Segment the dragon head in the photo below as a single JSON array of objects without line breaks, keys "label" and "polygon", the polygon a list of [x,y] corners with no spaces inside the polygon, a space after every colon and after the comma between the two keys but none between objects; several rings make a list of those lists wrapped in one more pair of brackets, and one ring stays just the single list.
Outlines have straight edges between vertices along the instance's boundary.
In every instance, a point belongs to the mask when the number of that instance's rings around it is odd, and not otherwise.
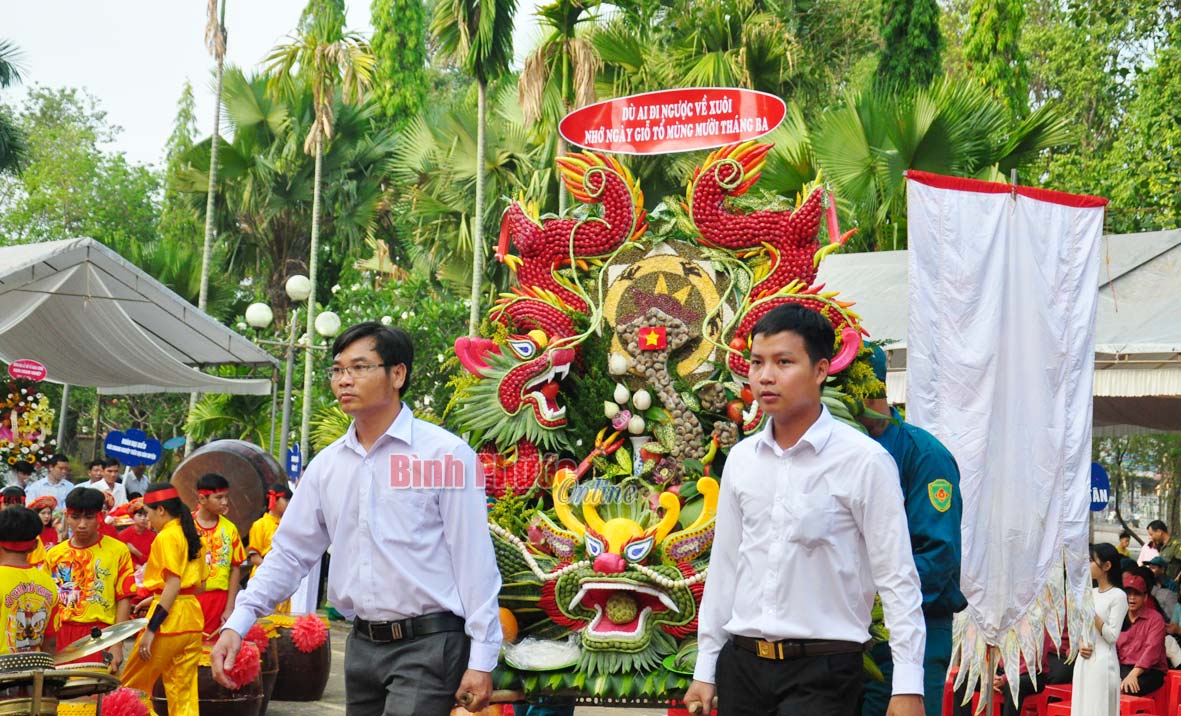
[{"label": "dragon head", "polygon": [[455,407],[457,423],[462,431],[470,431],[479,442],[493,441],[498,445],[512,445],[525,438],[536,445],[552,449],[563,447],[560,430],[567,423],[565,407],[558,403],[560,383],[567,375],[576,355],[573,349],[552,347],[545,332],[534,330],[525,335],[512,335],[502,344],[487,339],[462,337],[456,340],[455,349],[458,359],[467,370],[481,379],[468,389],[464,398]]},{"label": "dragon head", "polygon": [[[676,640],[694,632],[704,582],[698,561],[711,547],[718,483],[709,477],[699,479],[696,487],[705,498],[702,510],[690,525],[675,533],[682,506],[676,494],[663,492],[659,502],[664,514],[650,510],[645,492],[626,480],[620,483],[596,479],[580,485],[573,471],[561,469],[556,476],[553,492],[555,512],[564,529],[550,522],[546,537],[576,548],[580,541],[585,560],[572,564],[564,574],[543,587],[542,606],[555,622],[581,631],[584,666],[588,673],[651,668],[664,656],[675,651]],[[575,515],[574,506],[581,506],[582,521]]]}]

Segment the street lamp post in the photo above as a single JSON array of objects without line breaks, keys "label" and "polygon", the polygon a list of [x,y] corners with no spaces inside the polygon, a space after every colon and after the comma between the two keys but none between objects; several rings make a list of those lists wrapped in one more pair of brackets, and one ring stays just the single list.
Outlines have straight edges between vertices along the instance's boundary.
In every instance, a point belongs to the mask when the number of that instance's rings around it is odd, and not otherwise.
[{"label": "street lamp post", "polygon": [[[284,387],[284,396],[281,425],[279,458],[286,463],[289,444],[293,382],[294,358],[296,339],[298,306],[289,318],[290,333],[286,346],[286,361]],[[298,304],[307,300],[311,292],[311,281],[305,276],[297,274],[289,277],[285,285],[285,290],[288,296],[294,303]]]}]

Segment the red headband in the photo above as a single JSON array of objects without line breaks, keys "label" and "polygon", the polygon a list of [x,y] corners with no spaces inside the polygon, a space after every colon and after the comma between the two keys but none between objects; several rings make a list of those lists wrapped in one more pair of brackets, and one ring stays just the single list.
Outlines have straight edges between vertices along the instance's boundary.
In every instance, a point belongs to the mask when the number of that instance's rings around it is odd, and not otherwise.
[{"label": "red headband", "polygon": [[0,548],[10,551],[19,552],[25,552],[32,551],[37,546],[37,539],[21,541],[0,541]]},{"label": "red headband", "polygon": [[284,492],[273,490],[269,490],[267,494],[268,500],[268,510],[273,510],[278,499],[283,498],[288,498],[287,494]]},{"label": "red headband", "polygon": [[208,496],[216,494],[228,493],[229,489],[227,486],[226,488],[210,489],[198,489],[197,491],[199,496]]},{"label": "red headband", "polygon": [[171,499],[180,499],[178,491],[172,487],[149,492],[144,496],[143,501],[145,506],[153,506],[164,501]]}]

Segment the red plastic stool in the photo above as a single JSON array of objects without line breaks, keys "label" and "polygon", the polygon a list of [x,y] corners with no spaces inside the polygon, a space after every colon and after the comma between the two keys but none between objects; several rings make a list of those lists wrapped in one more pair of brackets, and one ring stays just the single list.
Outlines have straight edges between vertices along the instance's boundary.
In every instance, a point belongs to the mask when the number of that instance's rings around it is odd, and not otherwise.
[{"label": "red plastic stool", "polygon": [[1068,702],[1057,702],[1048,705],[1047,712],[1047,716],[1071,716],[1071,704]]},{"label": "red plastic stool", "polygon": [[1043,694],[1049,705],[1050,699],[1058,700],[1068,704],[1071,700],[1072,692],[1072,684],[1050,684],[1044,689]]},{"label": "red plastic stool", "polygon": [[1041,693],[1032,695],[1023,702],[1021,709],[1022,716],[1047,716],[1048,702],[1048,695],[1044,689]]},{"label": "red plastic stool", "polygon": [[[993,716],[1000,716],[1002,713],[1002,697],[997,693],[993,698],[992,711]],[[972,713],[975,714],[979,713],[979,704],[981,696],[979,693],[974,693],[972,700]]]},{"label": "red plastic stool", "polygon": [[[1164,687],[1156,694],[1164,693],[1164,708],[1163,713],[1169,716],[1174,716],[1181,705],[1181,671],[1170,670],[1166,672],[1166,679]],[[1158,697],[1158,705],[1161,703]]]},{"label": "red plastic stool", "polygon": [[1121,694],[1120,699],[1120,712],[1121,716],[1128,716],[1134,714],[1156,714],[1156,704],[1153,698],[1144,696],[1134,696],[1125,694]]}]

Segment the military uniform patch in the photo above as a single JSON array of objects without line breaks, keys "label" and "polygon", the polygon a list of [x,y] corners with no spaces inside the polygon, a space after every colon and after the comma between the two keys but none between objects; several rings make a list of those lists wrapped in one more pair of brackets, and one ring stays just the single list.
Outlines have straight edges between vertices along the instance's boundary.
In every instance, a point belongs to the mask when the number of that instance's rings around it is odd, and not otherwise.
[{"label": "military uniform patch", "polygon": [[940,478],[928,484],[928,490],[929,498],[933,507],[940,512],[945,512],[949,510],[952,504],[952,495],[953,487],[948,480]]}]

